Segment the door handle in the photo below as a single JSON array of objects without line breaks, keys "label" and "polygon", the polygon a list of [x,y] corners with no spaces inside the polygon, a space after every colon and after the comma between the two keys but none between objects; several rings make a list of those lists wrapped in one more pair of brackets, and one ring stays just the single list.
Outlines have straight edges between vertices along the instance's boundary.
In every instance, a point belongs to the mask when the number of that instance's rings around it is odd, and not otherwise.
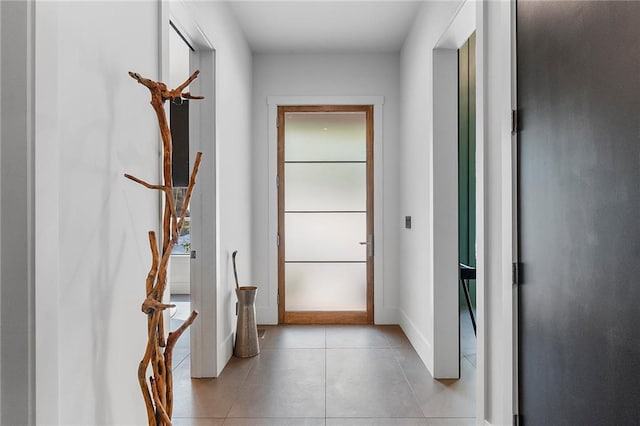
[{"label": "door handle", "polygon": [[367,256],[374,256],[373,237],[374,236],[370,234],[368,235],[367,236],[367,241],[362,241],[358,243],[361,245],[366,245],[367,247]]}]

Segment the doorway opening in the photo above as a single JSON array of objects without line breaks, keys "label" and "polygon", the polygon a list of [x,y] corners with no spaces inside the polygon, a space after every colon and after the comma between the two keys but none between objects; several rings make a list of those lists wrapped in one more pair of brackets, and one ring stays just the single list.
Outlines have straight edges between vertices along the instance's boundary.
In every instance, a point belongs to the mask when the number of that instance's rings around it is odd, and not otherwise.
[{"label": "doorway opening", "polygon": [[476,323],[476,179],[476,42],[475,31],[458,50],[458,241],[459,287],[458,299],[459,313],[459,344],[460,374],[463,379],[465,375],[474,375],[477,364]]},{"label": "doorway opening", "polygon": [[[163,37],[165,49],[169,54],[169,61],[163,64],[168,72],[171,59],[179,55],[179,70],[175,78],[179,83],[196,70],[200,70],[200,77],[193,81],[187,90],[205,98],[188,105],[188,146],[189,174],[193,167],[197,151],[201,153],[204,167],[200,167],[189,207],[189,237],[182,236],[182,258],[183,264],[181,281],[189,284],[187,289],[182,286],[184,294],[176,295],[178,303],[189,303],[189,311],[199,311],[198,319],[189,327],[188,339],[184,336],[179,340],[185,343],[184,351],[187,355],[179,366],[189,370],[192,378],[217,377],[226,362],[225,355],[219,353],[216,326],[218,317],[217,300],[217,286],[210,285],[212,277],[217,277],[219,265],[217,258],[217,239],[216,131],[216,74],[215,49],[205,33],[179,2],[162,3],[164,21],[167,33]],[[170,53],[169,36],[173,37],[173,43],[179,53]],[[174,359],[178,357],[176,347]],[[183,276],[188,270],[188,277]]]},{"label": "doorway opening", "polygon": [[278,106],[278,271],[279,323],[368,324],[373,323],[373,258],[374,254],[373,195],[373,105],[341,106]]},{"label": "doorway opening", "polygon": [[[191,302],[190,298],[191,276],[190,266],[191,254],[191,215],[189,206],[177,243],[172,250],[169,269],[168,284],[171,302],[176,307],[170,309],[171,329],[175,330],[187,319],[191,312]],[[180,100],[169,103],[169,113],[172,144],[174,200],[177,210],[181,210],[189,182],[190,168],[189,111],[189,100]],[[169,38],[169,79],[168,84],[170,88],[178,87],[190,74],[190,56],[193,49],[174,24],[170,21]],[[190,339],[187,332],[176,346],[173,362],[174,368],[186,361],[189,355]]]}]

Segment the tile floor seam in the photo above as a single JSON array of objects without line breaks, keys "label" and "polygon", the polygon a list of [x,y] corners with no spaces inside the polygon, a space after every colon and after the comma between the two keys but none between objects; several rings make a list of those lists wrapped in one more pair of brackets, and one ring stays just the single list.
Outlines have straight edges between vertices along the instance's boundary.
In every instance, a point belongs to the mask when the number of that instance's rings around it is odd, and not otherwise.
[{"label": "tile floor seam", "polygon": [[423,418],[428,418],[427,414],[424,410],[417,397],[415,389],[408,377],[407,373],[402,365],[398,356],[398,348],[392,348],[393,353],[393,357],[400,369],[404,378],[408,385],[415,403],[416,403],[423,415]]},{"label": "tile floor seam", "polygon": [[327,345],[327,327],[324,327],[324,350],[325,368],[324,395],[324,422],[325,426],[326,426],[327,412],[327,395],[328,379],[328,375],[327,360],[328,356]]},{"label": "tile floor seam", "polygon": [[233,398],[233,402],[229,406],[226,412],[224,417],[225,421],[229,418],[229,415],[241,395],[241,391],[249,376],[255,367],[256,362],[253,358],[251,366],[247,371],[243,378],[238,385],[236,389],[236,392]]},{"label": "tile floor seam", "polygon": [[391,342],[389,337],[385,334],[383,334],[383,336],[387,342],[389,348],[393,349],[393,345],[392,342]]},{"label": "tile floor seam", "polygon": [[172,367],[173,372],[174,371],[178,369],[184,363],[187,358],[190,358],[190,352],[188,352],[187,355],[185,355],[183,359],[178,362],[175,367]]}]

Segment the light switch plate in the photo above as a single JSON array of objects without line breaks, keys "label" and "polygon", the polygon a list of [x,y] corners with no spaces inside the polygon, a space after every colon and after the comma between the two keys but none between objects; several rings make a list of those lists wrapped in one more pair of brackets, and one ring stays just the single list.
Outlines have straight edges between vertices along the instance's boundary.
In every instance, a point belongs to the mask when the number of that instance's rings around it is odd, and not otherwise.
[{"label": "light switch plate", "polygon": [[407,229],[411,229],[412,225],[412,220],[411,216],[405,216],[405,228]]}]

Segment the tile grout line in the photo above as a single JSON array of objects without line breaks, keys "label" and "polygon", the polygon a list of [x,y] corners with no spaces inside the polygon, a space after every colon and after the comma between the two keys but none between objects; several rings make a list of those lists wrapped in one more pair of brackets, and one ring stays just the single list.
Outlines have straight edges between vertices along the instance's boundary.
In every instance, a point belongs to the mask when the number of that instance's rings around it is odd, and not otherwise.
[{"label": "tile grout line", "polygon": [[416,391],[409,380],[405,370],[400,362],[399,357],[397,356],[399,348],[391,347],[392,351],[393,357],[401,371],[404,378],[408,386],[411,391],[412,396],[416,405],[420,410],[422,412],[423,418],[428,418],[425,412],[416,395]]},{"label": "tile grout line", "polygon": [[255,359],[251,361],[252,365],[247,371],[247,372],[238,386],[236,392],[235,396],[233,398],[233,402],[229,406],[224,418],[223,425],[229,417],[231,411],[239,399],[242,392],[241,391],[247,380],[250,374],[255,367],[256,362]]},{"label": "tile grout line", "polygon": [[327,391],[328,379],[327,360],[328,356],[327,345],[327,327],[324,327],[324,344],[325,371],[324,394],[325,398],[324,399],[324,422],[325,426],[326,426],[327,420]]}]

